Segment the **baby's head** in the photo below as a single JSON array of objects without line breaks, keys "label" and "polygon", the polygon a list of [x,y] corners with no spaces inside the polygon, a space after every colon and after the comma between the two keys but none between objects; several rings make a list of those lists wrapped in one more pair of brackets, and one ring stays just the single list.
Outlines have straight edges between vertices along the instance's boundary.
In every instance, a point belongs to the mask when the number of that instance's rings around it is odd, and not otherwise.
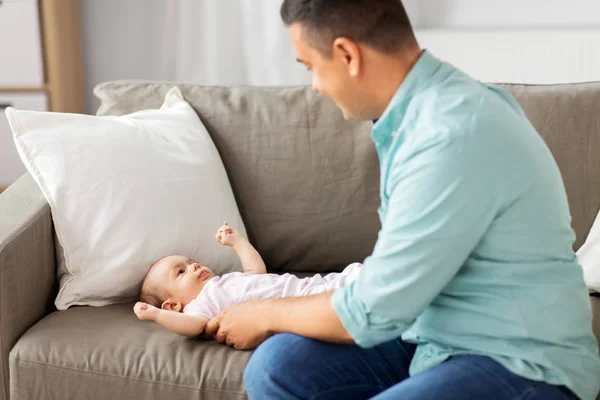
[{"label": "baby's head", "polygon": [[162,258],[155,262],[150,268],[142,285],[141,296],[141,301],[163,309],[181,312],[188,303],[195,299],[203,288],[207,281],[215,276],[212,270],[199,264],[186,256],[174,255]]}]

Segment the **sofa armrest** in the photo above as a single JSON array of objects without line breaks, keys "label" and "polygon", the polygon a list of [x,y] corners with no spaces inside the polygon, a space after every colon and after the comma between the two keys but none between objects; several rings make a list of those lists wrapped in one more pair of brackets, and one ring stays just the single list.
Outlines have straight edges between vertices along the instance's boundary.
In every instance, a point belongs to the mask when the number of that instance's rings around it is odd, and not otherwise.
[{"label": "sofa armrest", "polygon": [[9,372],[8,365],[9,353],[22,334],[49,312],[52,306],[56,278],[54,234],[50,208],[34,180],[27,173],[0,195],[0,362],[0,400],[9,400]]}]

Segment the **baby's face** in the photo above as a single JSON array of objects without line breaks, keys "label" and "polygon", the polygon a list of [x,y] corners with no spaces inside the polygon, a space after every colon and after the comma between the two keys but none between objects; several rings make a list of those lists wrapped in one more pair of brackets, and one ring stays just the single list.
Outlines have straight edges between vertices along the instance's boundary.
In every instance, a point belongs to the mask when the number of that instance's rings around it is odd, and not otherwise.
[{"label": "baby's face", "polygon": [[180,302],[183,307],[196,298],[206,284],[206,282],[215,276],[212,270],[184,256],[175,255],[162,258],[152,271],[153,278],[162,285],[169,295],[169,298]]}]

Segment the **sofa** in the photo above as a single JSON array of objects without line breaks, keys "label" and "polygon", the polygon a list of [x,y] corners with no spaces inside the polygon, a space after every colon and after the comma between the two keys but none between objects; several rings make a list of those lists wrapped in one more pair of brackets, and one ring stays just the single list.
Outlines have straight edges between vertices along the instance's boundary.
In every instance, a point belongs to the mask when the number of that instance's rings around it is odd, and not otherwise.
[{"label": "sofa", "polygon": [[[51,210],[33,179],[26,174],[0,195],[0,400],[75,399],[145,400],[162,399],[246,399],[242,372],[252,352],[235,350],[211,341],[181,337],[149,321],[139,321],[132,312],[132,304],[118,304],[102,307],[76,307],[56,312],[53,303],[57,291],[56,266],[63,252],[54,234]],[[206,87],[190,84],[177,84],[206,126],[222,158],[249,238],[264,258],[270,272],[304,274],[337,270],[370,254],[380,227],[376,209],[379,205],[379,172],[376,152],[369,136],[372,122],[347,122],[331,101],[305,87],[260,88],[256,87]],[[512,93],[552,150],[564,178],[572,214],[572,225],[577,234],[575,250],[583,243],[600,206],[600,83],[542,86],[498,84]],[[97,85],[94,93],[102,101],[97,115],[121,115],[143,109],[159,107],[172,82],[113,81]],[[591,297],[596,337],[600,337],[600,297]]]}]

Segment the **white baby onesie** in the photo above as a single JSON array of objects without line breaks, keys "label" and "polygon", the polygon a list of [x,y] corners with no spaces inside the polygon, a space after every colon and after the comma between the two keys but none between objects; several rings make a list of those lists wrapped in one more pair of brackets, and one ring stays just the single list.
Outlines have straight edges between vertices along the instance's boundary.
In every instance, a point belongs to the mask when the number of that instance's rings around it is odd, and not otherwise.
[{"label": "white baby onesie", "polygon": [[324,276],[319,274],[306,278],[299,278],[288,273],[282,275],[272,274],[249,274],[238,272],[229,273],[222,276],[216,276],[210,279],[196,298],[186,305],[183,311],[186,314],[212,319],[234,304],[249,300],[257,300],[274,298],[299,297],[331,291],[346,286],[356,279],[362,266],[359,262],[348,266],[340,273],[330,273]]}]

